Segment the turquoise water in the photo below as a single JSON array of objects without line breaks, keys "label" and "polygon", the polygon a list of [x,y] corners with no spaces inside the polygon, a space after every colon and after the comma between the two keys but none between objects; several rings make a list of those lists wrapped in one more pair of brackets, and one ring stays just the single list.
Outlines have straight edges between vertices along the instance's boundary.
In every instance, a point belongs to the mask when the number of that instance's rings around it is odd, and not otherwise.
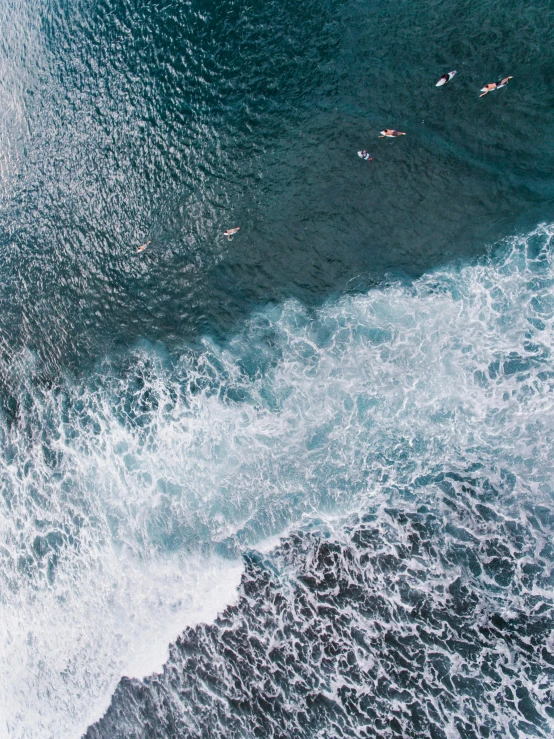
[{"label": "turquoise water", "polygon": [[[199,2],[29,2],[2,5],[0,99],[1,209],[0,628],[2,737],[123,737],[548,736],[552,729],[552,361],[554,189],[552,3],[283,2],[214,4]],[[510,85],[479,100],[480,87],[510,73]],[[377,138],[389,126],[408,134],[394,141]],[[459,72],[443,89],[434,84],[450,68]],[[236,225],[242,230],[229,243],[222,232]],[[364,163],[355,152],[369,148],[374,161]]]}]

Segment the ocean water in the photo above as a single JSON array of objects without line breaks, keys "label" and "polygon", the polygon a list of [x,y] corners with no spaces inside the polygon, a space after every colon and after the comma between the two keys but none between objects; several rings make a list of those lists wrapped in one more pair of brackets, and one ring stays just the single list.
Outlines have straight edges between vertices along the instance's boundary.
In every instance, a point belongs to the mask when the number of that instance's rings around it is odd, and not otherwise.
[{"label": "ocean water", "polygon": [[[552,3],[322,0],[266,2],[4,0],[0,8],[0,724],[1,739],[288,737],[548,737],[554,731],[554,509],[551,459],[554,429],[554,68]],[[510,73],[509,86],[480,100],[479,87]],[[408,132],[401,140],[379,140],[378,131],[389,126]],[[442,89],[434,82],[452,68],[459,74]],[[234,225],[242,228],[230,243],[222,232]],[[355,156],[362,147],[374,154],[370,164]]]}]

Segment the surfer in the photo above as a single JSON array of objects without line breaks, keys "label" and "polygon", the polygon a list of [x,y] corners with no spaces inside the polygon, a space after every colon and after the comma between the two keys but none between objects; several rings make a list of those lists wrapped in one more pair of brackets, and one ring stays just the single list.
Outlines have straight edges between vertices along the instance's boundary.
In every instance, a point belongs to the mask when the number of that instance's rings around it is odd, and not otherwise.
[{"label": "surfer", "polygon": [[491,83],[482,88],[480,97],[481,97],[494,90],[500,89],[508,84],[509,80],[513,79],[513,76],[508,76],[496,83]]},{"label": "surfer", "polygon": [[380,138],[387,137],[395,137],[405,135],[407,135],[403,132],[402,132],[390,129],[386,129],[380,132]]},{"label": "surfer", "polygon": [[232,241],[232,236],[237,233],[240,229],[240,227],[235,227],[237,228],[232,228],[225,231],[224,234],[228,239],[228,241]]},{"label": "surfer", "polygon": [[362,150],[357,152],[359,157],[365,160],[366,161],[372,161],[373,157],[369,154],[369,152],[365,150]]},{"label": "surfer", "polygon": [[454,70],[443,75],[436,84],[436,86],[441,86],[445,84],[451,80],[456,74],[456,70]]},{"label": "surfer", "polygon": [[482,93],[479,97],[482,97],[497,88],[497,83],[490,83],[486,85],[479,91]]},{"label": "surfer", "polygon": [[141,252],[145,250],[147,246],[151,243],[151,240],[150,240],[138,247],[137,252]]}]

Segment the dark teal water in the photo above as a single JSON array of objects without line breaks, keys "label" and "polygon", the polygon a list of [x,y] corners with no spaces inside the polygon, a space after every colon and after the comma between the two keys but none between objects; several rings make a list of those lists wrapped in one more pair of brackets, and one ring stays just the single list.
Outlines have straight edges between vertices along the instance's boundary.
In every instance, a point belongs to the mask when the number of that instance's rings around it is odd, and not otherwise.
[{"label": "dark teal water", "polygon": [[[379,281],[387,272],[415,276],[437,265],[482,254],[489,244],[553,218],[553,143],[553,3],[443,3],[424,5],[412,2],[204,3],[155,3],[32,3],[6,8],[3,54],[7,71],[3,120],[8,153],[2,225],[3,331],[56,365],[76,367],[116,345],[128,346],[141,336],[166,342],[229,330],[255,307],[292,297],[311,303]],[[479,87],[508,73],[515,76],[509,87],[479,100]],[[404,140],[379,141],[377,132],[388,126],[409,132]],[[433,86],[440,73],[456,68],[458,77],[443,89]],[[228,245],[221,231],[240,224],[241,235]],[[370,167],[355,156],[359,148],[369,148],[375,157]],[[134,249],[149,238],[153,243],[138,259]]]},{"label": "dark teal water", "polygon": [[[0,10],[0,398],[0,586],[0,652],[7,667],[0,693],[9,709],[0,737],[79,737],[88,730],[91,737],[547,736],[552,730],[552,491],[551,487],[554,169],[554,4],[550,1],[370,1],[156,2],[5,0]],[[120,677],[142,678],[163,667],[169,645],[188,627],[161,678],[121,684],[108,711]],[[511,74],[509,86],[479,99],[481,86]],[[395,141],[377,138],[383,127],[407,132]],[[441,89],[434,83],[451,68],[459,74]],[[229,243],[222,232],[235,225],[242,229]],[[374,157],[368,164],[355,155],[365,147]]]}]

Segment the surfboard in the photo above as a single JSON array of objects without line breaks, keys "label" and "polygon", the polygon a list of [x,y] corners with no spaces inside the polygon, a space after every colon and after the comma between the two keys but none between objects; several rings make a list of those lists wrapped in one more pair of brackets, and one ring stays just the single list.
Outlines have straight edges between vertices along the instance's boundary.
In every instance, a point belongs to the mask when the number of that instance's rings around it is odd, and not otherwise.
[{"label": "surfboard", "polygon": [[456,70],[454,70],[442,76],[436,84],[436,86],[441,86],[445,84],[453,78],[456,74]]}]

